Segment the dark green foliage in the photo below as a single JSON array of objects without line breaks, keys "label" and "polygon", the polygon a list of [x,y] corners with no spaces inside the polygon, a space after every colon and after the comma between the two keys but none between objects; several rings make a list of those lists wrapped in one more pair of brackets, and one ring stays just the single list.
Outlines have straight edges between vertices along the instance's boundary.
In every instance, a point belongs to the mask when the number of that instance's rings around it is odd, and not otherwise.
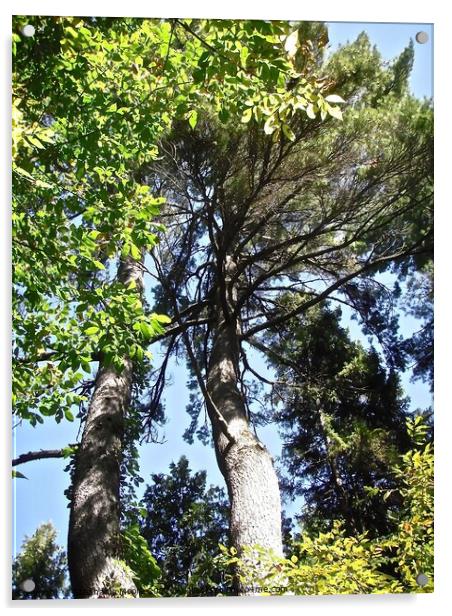
[{"label": "dark green foliage", "polygon": [[[67,568],[66,553],[55,543],[56,531],[51,523],[41,524],[31,537],[25,537],[21,551],[17,556],[13,564],[12,599],[47,599],[66,598],[70,595],[66,580]],[[31,580],[34,584],[34,589],[29,592],[25,591],[22,586],[26,580]]]},{"label": "dark green foliage", "polygon": [[222,582],[221,573],[215,570],[212,561],[218,550],[218,543],[227,543],[228,523],[228,508],[224,491],[217,487],[206,488],[206,472],[202,471],[191,474],[187,458],[183,457],[176,463],[171,463],[169,475],[159,474],[152,475],[153,483],[147,488],[141,504],[148,514],[140,520],[141,533],[147,540],[149,547],[161,570],[160,589],[161,596],[193,596],[214,595],[218,592]]},{"label": "dark green foliage", "polygon": [[398,377],[394,372],[385,370],[375,350],[365,350],[361,345],[350,340],[347,330],[339,324],[340,311],[319,306],[297,320],[293,320],[267,337],[267,345],[288,362],[285,366],[274,354],[272,364],[276,371],[278,384],[273,387],[271,399],[277,404],[275,419],[280,423],[282,435],[285,444],[282,457],[284,471],[283,486],[288,496],[302,495],[305,503],[302,519],[307,528],[330,527],[334,520],[342,519],[348,532],[386,533],[391,526],[387,510],[398,505],[396,497],[391,501],[384,501],[381,494],[367,491],[368,486],[383,489],[395,487],[390,469],[398,454],[409,447],[409,439],[405,427],[407,401],[403,398]]},{"label": "dark green foliage", "polygon": [[433,287],[433,264],[431,260],[421,269],[412,273],[407,282],[407,293],[403,308],[407,314],[417,319],[419,323],[419,327],[412,336],[404,342],[404,350],[410,359],[413,372],[413,379],[418,379],[426,381],[430,384],[430,390],[433,391],[434,362],[433,361],[434,339]]}]

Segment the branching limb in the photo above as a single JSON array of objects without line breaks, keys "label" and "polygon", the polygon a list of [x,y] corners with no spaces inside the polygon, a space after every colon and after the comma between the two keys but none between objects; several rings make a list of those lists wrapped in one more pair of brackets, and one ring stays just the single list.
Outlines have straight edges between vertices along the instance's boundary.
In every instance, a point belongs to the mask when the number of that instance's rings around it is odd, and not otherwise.
[{"label": "branching limb", "polygon": [[[15,466],[32,461],[40,459],[59,458],[63,458],[67,453],[67,448],[61,448],[63,449],[51,450],[44,450],[34,451],[26,453],[20,455],[16,458],[12,460],[12,466]],[[74,447],[75,445],[73,444],[67,447]]]},{"label": "branching limb", "polygon": [[[415,248],[421,245],[430,234],[428,233],[418,242],[407,250],[380,257],[370,262],[367,262],[358,269],[338,279],[315,297],[303,303],[296,308],[288,312],[268,321],[255,326],[250,329],[242,335],[242,339],[246,340],[253,336],[260,331],[280,325],[327,298],[335,291],[354,278],[367,272],[379,265],[385,263],[398,260],[410,255],[417,254]],[[422,249],[417,252],[421,253]]]},{"label": "branching limb", "polygon": [[[217,421],[222,431],[231,443],[235,443],[236,439],[230,432],[228,425],[222,414],[213,401],[208,391],[192,347],[186,327],[182,327],[181,331],[182,337],[191,365],[196,377],[198,384],[206,402],[214,414]],[[180,314],[177,303],[177,299],[173,289],[163,275],[159,264],[156,260],[155,263],[161,277],[162,284],[170,296],[172,302],[176,320],[180,322]],[[206,322],[210,321],[207,318]]]}]

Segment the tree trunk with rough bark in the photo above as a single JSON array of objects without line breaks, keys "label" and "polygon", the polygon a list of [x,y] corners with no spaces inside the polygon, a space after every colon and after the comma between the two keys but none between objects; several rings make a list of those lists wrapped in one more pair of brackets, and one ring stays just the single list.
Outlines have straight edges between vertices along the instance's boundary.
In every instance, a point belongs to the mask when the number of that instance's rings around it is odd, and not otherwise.
[{"label": "tree trunk with rough bark", "polygon": [[[278,555],[282,555],[281,515],[280,495],[278,482],[272,459],[268,451],[251,430],[247,416],[243,395],[238,386],[240,325],[237,319],[226,317],[218,304],[216,310],[216,322],[213,329],[213,341],[208,370],[207,389],[210,399],[207,405],[213,428],[213,433],[218,464],[227,484],[231,510],[230,533],[233,544],[240,554],[245,546],[259,545],[271,549]],[[235,264],[227,256],[225,270],[225,287],[228,288],[228,283],[235,269]],[[227,304],[231,316],[236,299],[236,293],[229,288]],[[220,414],[226,423],[229,435],[227,436],[219,418]],[[239,585],[239,593],[248,594],[245,589]]]},{"label": "tree trunk with rough bark", "polygon": [[[76,455],[72,488],[68,543],[68,561],[72,590],[75,598],[100,598],[126,596],[131,597],[138,596],[135,584],[120,562],[120,467],[122,455],[125,413],[130,401],[133,371],[132,360],[125,358],[123,371],[119,375],[114,368],[100,363],[88,411],[82,439]],[[134,279],[138,289],[142,290],[142,269],[138,263],[129,258],[121,263],[117,278],[127,286]]]}]

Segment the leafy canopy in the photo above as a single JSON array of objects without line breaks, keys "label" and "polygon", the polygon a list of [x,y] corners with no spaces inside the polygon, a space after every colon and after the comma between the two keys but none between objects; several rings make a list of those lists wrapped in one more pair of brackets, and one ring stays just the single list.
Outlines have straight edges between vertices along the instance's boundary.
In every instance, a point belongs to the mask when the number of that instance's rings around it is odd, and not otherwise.
[{"label": "leafy canopy", "polygon": [[[73,421],[73,406],[84,406],[92,386],[93,363],[100,359],[120,369],[127,354],[145,369],[148,344],[169,320],[150,311],[131,284],[127,289],[115,279],[118,259],[129,256],[138,261],[157,244],[163,226],[152,221],[162,206],[162,198],[153,195],[139,169],[159,157],[158,141],[179,119],[195,129],[199,109],[210,105],[223,121],[233,117],[264,124],[276,136],[281,129],[288,134],[288,120],[301,113],[338,115],[337,106],[323,96],[323,85],[310,71],[300,71],[296,63],[312,54],[288,22],[208,20],[170,20],[17,16],[13,25],[13,230],[14,414],[34,425],[46,416]],[[36,28],[33,38],[21,35],[25,23]],[[298,82],[290,92],[285,86],[291,78]]]}]

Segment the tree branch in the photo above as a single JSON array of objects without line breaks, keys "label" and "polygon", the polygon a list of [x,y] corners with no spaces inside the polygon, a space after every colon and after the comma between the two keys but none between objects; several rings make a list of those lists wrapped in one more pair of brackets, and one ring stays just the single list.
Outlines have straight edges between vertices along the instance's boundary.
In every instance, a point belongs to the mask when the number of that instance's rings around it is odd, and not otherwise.
[{"label": "tree branch", "polygon": [[[235,437],[231,434],[227,423],[219,409],[217,408],[208,391],[202,375],[191,344],[185,324],[182,324],[181,332],[184,344],[193,370],[197,379],[200,388],[206,402],[213,411],[222,431],[232,444],[236,442]],[[159,263],[155,261],[156,266],[163,286],[170,295],[176,318],[180,322],[180,313],[178,308],[176,295],[170,283],[165,278],[162,273]],[[209,322],[209,318],[204,321]]]},{"label": "tree branch", "polygon": [[271,320],[255,326],[242,334],[242,340],[249,338],[259,332],[281,324],[303,312],[323,300],[329,297],[332,292],[338,289],[344,284],[356,277],[373,269],[374,267],[384,263],[397,260],[416,253],[414,249],[422,243],[432,233],[427,233],[422,239],[413,246],[406,250],[398,253],[380,257],[370,262],[366,262],[361,268],[344,276],[328,287],[322,292],[312,299],[305,302],[296,308]]},{"label": "tree branch", "polygon": [[[42,450],[31,452],[25,453],[20,455],[16,458],[12,460],[12,465],[13,467],[21,464],[40,459],[59,458],[64,457],[67,451],[67,448],[63,448],[56,450]],[[72,444],[67,447],[74,447],[76,444]]]}]

